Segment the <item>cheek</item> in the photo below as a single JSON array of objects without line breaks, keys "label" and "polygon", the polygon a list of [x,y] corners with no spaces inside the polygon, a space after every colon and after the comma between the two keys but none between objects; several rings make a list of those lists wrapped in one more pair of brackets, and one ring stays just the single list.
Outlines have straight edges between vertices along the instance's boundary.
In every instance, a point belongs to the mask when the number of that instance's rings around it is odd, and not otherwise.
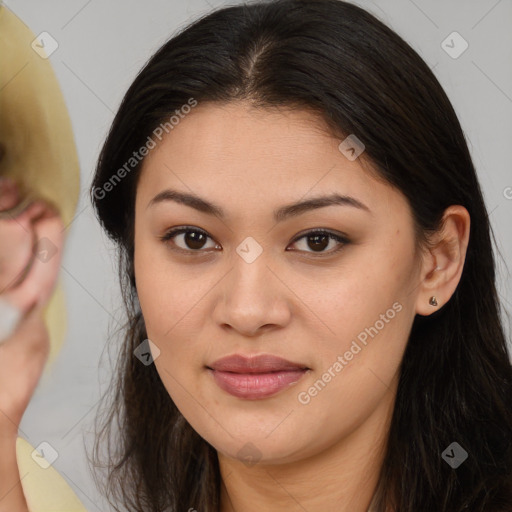
[{"label": "cheek", "polygon": [[138,296],[148,335],[153,341],[162,343],[172,334],[175,327],[179,322],[181,318],[186,317],[186,311],[190,308],[189,304],[194,298],[190,293],[187,286],[179,272],[172,271],[171,265],[163,256],[161,248],[143,236],[136,237],[135,241],[134,264],[135,277]]},{"label": "cheek", "polygon": [[179,353],[184,355],[196,346],[196,340],[200,339],[201,323],[201,306],[200,302],[201,294],[196,290],[189,291],[187,283],[181,283],[171,279],[162,279],[161,275],[156,273],[152,270],[148,270],[146,277],[141,280],[138,286],[139,299],[148,337],[157,344],[163,352],[171,351],[175,354]]},{"label": "cheek", "polygon": [[360,252],[358,257],[329,280],[324,280],[321,287],[305,286],[296,293],[308,298],[304,302],[314,314],[314,322],[318,327],[318,335],[312,339],[312,346],[320,363],[317,370],[321,373],[331,368],[331,372],[338,374],[332,367],[336,362],[338,356],[343,356],[343,374],[358,373],[357,368],[364,367],[371,368],[387,382],[391,380],[403,355],[414,316],[414,295],[409,293],[413,276],[413,261],[403,261],[400,255],[407,254],[408,248],[402,243],[397,243],[393,249],[389,248],[385,255],[383,250]]},{"label": "cheek", "polygon": [[207,302],[204,298],[213,284],[207,279],[190,279],[160,256],[156,257],[153,251],[146,250],[142,245],[135,251],[134,264],[138,295],[148,337],[161,350],[157,362],[157,368],[166,386],[174,385],[167,372],[183,381],[191,378],[204,363],[204,358],[208,356],[209,346],[205,346],[203,333],[206,321],[210,318],[206,310]]},{"label": "cheek", "polygon": [[355,337],[359,333],[379,320],[381,314],[385,315],[384,321],[395,318],[397,306],[393,309],[393,303],[401,301],[403,296],[402,289],[392,277],[383,277],[367,271],[364,267],[360,271],[352,270],[343,275],[334,276],[322,283],[318,282],[315,290],[307,285],[302,291],[299,287],[294,288],[298,295],[304,298],[304,310],[310,309],[324,338],[332,339],[335,344],[337,339],[341,344],[349,338]]}]

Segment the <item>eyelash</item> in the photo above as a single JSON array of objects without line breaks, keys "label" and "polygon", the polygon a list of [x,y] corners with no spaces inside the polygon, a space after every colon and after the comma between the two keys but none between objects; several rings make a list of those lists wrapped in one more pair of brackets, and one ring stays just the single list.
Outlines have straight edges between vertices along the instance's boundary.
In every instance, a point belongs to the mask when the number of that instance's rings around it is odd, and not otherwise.
[{"label": "eyelash", "polygon": [[[327,236],[341,244],[338,248],[326,252],[298,251],[299,252],[305,252],[312,255],[314,257],[326,257],[338,252],[346,245],[350,243],[350,240],[345,236],[326,230],[321,229],[317,230],[313,230],[303,233],[292,241],[293,244],[300,240],[309,236],[316,235]],[[183,227],[173,228],[163,235],[158,237],[166,246],[171,239],[180,234],[191,232],[199,233],[213,240],[206,232],[198,228],[190,226],[185,226]],[[172,247],[172,250],[192,256],[207,251],[200,249],[196,250],[190,249],[186,250],[179,247]]]}]

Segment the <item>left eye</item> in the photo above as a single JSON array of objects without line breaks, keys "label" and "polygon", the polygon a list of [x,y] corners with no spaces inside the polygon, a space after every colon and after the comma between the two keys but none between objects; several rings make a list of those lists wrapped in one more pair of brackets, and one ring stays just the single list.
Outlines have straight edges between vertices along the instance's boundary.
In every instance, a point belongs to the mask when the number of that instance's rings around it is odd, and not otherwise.
[{"label": "left eye", "polygon": [[[159,238],[166,244],[170,239],[177,248],[172,250],[191,253],[206,252],[201,250],[205,248],[205,243],[207,239],[213,240],[206,232],[197,228],[189,227],[182,227],[172,229]],[[295,244],[304,238],[308,248],[313,248],[312,252],[305,250],[301,252],[317,253],[321,255],[334,253],[342,249],[342,247],[350,242],[347,237],[330,231],[322,230],[317,230],[305,233],[295,239],[291,244]],[[340,247],[326,251],[324,249],[329,246],[331,242],[337,243]],[[183,235],[181,241],[184,246],[181,246],[173,239],[180,240],[178,237]],[[221,248],[219,245],[214,243],[209,249]]]},{"label": "left eye", "polygon": [[[306,240],[307,247],[314,248],[313,253],[320,253],[320,255],[327,254],[331,254],[337,252],[342,249],[344,245],[348,244],[349,240],[346,236],[323,230],[318,230],[316,231],[311,231],[296,238],[293,243],[295,243],[303,239]],[[340,247],[327,251],[323,251],[332,241],[336,247],[336,242]]]}]

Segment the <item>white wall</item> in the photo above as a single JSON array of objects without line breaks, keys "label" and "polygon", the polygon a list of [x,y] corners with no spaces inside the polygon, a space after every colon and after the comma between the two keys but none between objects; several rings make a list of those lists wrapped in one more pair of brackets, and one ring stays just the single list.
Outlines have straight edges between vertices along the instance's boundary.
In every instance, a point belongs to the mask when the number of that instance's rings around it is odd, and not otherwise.
[{"label": "white wall", "polygon": [[[225,3],[218,0],[148,0],[143,2],[131,0],[6,0],[5,4],[37,34],[46,30],[58,41],[59,47],[51,59],[69,108],[79,152],[82,177],[82,195],[68,239],[62,273],[69,311],[69,329],[66,343],[51,374],[47,374],[38,388],[21,425],[22,432],[34,446],[47,440],[60,454],[54,465],[64,476],[90,511],[107,510],[89,475],[82,441],[84,433],[91,429],[95,406],[99,396],[98,362],[110,328],[115,328],[121,315],[116,268],[113,248],[102,233],[86,195],[100,147],[122,97],[137,72],[154,51],[180,27],[214,7]],[[502,255],[510,265],[512,253],[512,189],[507,200],[505,191],[512,186],[512,32],[510,28],[512,3],[495,0],[461,0],[446,2],[439,0],[383,0],[377,3],[361,0],[357,3],[374,13],[406,39],[434,70],[453,103],[468,139]],[[441,43],[453,30],[458,32],[469,42],[469,49],[457,59],[452,59],[441,47]],[[507,310],[511,311],[512,296],[511,279],[501,270],[500,292]]]}]

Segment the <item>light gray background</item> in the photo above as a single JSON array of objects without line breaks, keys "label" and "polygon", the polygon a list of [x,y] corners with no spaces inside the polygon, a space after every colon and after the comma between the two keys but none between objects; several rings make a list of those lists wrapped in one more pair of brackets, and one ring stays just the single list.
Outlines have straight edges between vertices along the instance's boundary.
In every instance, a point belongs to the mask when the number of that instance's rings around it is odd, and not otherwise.
[{"label": "light gray background", "polygon": [[[227,2],[211,0],[149,0],[144,2],[129,0],[6,0],[5,5],[21,18],[37,35],[46,30],[59,42],[59,49],[50,57],[69,109],[77,143],[81,167],[82,192],[75,219],[71,226],[62,266],[62,276],[69,312],[69,328],[66,343],[52,372],[43,378],[21,424],[23,435],[35,446],[46,440],[58,451],[59,456],[54,465],[74,489],[89,511],[109,510],[93,485],[88,469],[82,440],[91,432],[95,406],[109,370],[105,364],[99,371],[99,360],[108,336],[122,315],[113,247],[102,232],[93,214],[87,195],[98,153],[116,110],[126,90],[143,64],[175,31],[210,10]],[[510,264],[512,252],[512,198],[505,198],[507,187],[512,187],[512,30],[512,2],[508,0],[387,0],[376,2],[360,0],[358,4],[375,14],[408,41],[432,68],[451,99],[466,134],[483,189],[491,220],[503,258]],[[441,48],[441,42],[453,31],[458,31],[469,44],[469,48],[457,59],[452,58]],[[512,310],[512,281],[499,260],[499,291],[508,312]]]}]

